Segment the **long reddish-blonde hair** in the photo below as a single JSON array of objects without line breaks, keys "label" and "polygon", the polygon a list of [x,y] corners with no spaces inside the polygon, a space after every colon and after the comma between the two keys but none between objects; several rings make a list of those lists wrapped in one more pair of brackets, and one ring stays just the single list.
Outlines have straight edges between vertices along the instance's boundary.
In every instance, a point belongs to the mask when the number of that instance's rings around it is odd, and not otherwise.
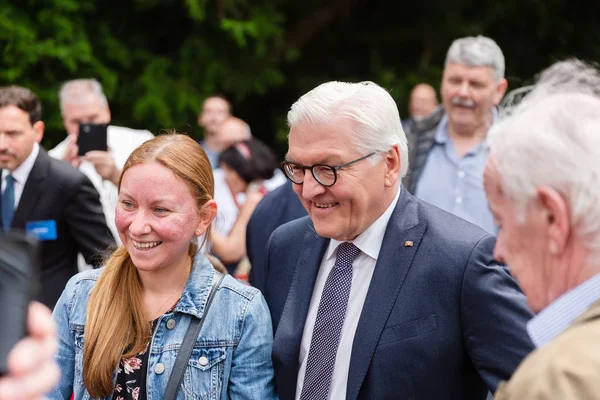
[{"label": "long reddish-blonde hair", "polygon": [[[142,290],[137,270],[125,248],[121,245],[107,260],[103,271],[91,293],[87,308],[87,319],[84,339],[83,378],[86,388],[92,397],[110,397],[114,392],[113,375],[121,359],[130,357],[144,351],[151,333],[149,324],[145,316],[141,300]],[[171,133],[162,135],[144,143],[131,154],[124,166],[118,186],[127,170],[137,164],[157,162],[168,168],[188,185],[197,202],[199,213],[204,204],[214,197],[214,181],[210,163],[201,146],[195,141],[186,135]],[[189,256],[193,259],[199,246],[193,241],[189,249]],[[210,226],[205,235],[205,241],[210,235]]]}]

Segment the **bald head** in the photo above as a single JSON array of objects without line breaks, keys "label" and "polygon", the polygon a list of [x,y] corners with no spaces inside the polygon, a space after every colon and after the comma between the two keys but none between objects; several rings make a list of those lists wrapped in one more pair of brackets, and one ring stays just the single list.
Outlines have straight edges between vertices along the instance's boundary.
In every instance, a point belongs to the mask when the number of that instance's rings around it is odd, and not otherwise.
[{"label": "bald head", "polygon": [[223,151],[230,146],[244,140],[248,140],[252,138],[250,127],[246,122],[236,117],[228,117],[217,129],[217,136],[220,148],[219,151]]},{"label": "bald head", "polygon": [[417,118],[429,115],[439,104],[435,90],[431,85],[421,83],[415,86],[411,92],[410,99],[409,111],[412,118]]}]

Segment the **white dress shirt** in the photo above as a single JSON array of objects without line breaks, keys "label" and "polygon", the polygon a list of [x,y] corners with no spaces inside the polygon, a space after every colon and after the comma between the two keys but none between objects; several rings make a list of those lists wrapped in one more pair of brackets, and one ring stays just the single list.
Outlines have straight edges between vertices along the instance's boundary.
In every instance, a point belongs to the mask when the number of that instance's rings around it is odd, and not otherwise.
[{"label": "white dress shirt", "polygon": [[219,233],[223,235],[227,235],[233,227],[239,213],[238,207],[226,182],[224,172],[222,169],[218,168],[213,170],[214,182],[214,198],[217,204],[217,214],[213,224],[214,229]]},{"label": "white dress shirt", "polygon": [[[345,399],[352,347],[358,323],[379,254],[384,235],[390,218],[399,198],[400,189],[394,199],[383,214],[366,230],[351,242],[361,250],[353,264],[352,284],[345,317],[341,332],[329,393],[329,399]],[[296,399],[300,400],[312,336],[319,305],[326,280],[335,263],[337,247],[343,242],[332,239],[322,260],[314,288],[304,328],[299,357],[300,365],[298,376],[296,392]]]},{"label": "white dress shirt", "polygon": [[15,202],[14,207],[15,213],[24,189],[25,184],[36,160],[39,153],[39,147],[38,143],[34,143],[31,153],[22,163],[19,167],[15,169],[12,173],[5,168],[2,172],[2,192],[3,194],[6,187],[6,178],[10,173],[14,179],[14,198]]}]

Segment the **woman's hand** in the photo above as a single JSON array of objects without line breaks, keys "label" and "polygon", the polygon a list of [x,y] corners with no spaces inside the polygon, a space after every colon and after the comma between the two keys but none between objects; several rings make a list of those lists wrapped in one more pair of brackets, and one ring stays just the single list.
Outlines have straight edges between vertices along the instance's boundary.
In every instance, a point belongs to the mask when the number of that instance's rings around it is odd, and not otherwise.
[{"label": "woman's hand", "polygon": [[[246,206],[249,210],[250,214],[252,213],[260,201],[264,198],[265,194],[262,190],[255,190],[247,194],[246,201],[242,207],[242,209]],[[240,210],[241,214],[242,210]]]}]

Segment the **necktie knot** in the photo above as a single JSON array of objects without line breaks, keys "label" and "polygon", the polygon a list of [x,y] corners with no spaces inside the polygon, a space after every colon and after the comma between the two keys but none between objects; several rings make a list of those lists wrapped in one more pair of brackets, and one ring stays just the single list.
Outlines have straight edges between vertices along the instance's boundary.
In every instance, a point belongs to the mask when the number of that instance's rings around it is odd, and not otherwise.
[{"label": "necktie knot", "polygon": [[339,268],[343,268],[351,266],[356,257],[360,254],[360,249],[350,242],[344,242],[339,245],[337,249],[335,266]]}]

